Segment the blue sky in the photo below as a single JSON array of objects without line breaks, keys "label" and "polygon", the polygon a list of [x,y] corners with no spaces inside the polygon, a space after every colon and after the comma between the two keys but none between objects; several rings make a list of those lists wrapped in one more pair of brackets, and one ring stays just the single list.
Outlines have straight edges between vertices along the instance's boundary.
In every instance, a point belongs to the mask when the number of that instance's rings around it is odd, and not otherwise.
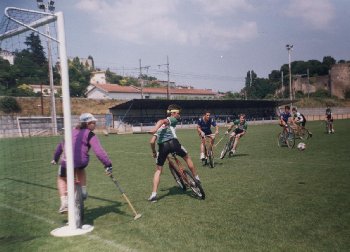
[{"label": "blue sky", "polygon": [[[271,71],[289,62],[286,44],[293,44],[292,60],[322,60],[324,56],[331,56],[338,60],[350,60],[350,40],[349,25],[350,17],[347,12],[350,8],[350,1],[344,0],[199,0],[55,0],[56,11],[62,11],[65,17],[67,53],[70,57],[84,57],[93,56],[96,66],[102,69],[109,68],[116,73],[137,76],[140,58],[143,66],[149,66],[148,74],[162,80],[167,80],[165,63],[169,56],[170,80],[180,84],[190,85],[196,88],[210,88],[216,91],[238,91],[243,88],[246,74],[250,70],[254,70],[258,76],[266,78]],[[8,6],[32,9],[37,9],[35,0],[0,0],[0,8],[2,12]]]}]

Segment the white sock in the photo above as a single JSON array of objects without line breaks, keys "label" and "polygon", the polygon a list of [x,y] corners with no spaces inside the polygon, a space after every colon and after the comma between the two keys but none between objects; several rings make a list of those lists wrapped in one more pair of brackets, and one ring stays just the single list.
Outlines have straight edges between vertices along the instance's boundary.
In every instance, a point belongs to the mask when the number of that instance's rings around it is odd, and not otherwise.
[{"label": "white sock", "polygon": [[87,193],[87,186],[82,186],[82,194],[86,195]]},{"label": "white sock", "polygon": [[61,205],[68,205],[68,200],[67,196],[62,196],[60,197],[61,203]]},{"label": "white sock", "polygon": [[200,181],[200,179],[198,175],[197,176],[196,174],[195,179]]},{"label": "white sock", "polygon": [[151,195],[151,197],[154,197],[158,194],[156,192],[152,192]]}]

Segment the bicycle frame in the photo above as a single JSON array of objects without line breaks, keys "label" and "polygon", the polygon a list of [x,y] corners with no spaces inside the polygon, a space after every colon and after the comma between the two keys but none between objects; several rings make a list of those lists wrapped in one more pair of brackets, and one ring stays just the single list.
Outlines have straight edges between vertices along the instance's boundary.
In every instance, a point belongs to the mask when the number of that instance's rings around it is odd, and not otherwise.
[{"label": "bicycle frame", "polygon": [[208,135],[204,136],[206,137],[202,137],[202,142],[204,147],[205,159],[205,166],[208,162],[208,159],[211,167],[214,168],[214,146],[216,146],[212,144],[212,140],[215,139],[216,134],[212,134]]}]

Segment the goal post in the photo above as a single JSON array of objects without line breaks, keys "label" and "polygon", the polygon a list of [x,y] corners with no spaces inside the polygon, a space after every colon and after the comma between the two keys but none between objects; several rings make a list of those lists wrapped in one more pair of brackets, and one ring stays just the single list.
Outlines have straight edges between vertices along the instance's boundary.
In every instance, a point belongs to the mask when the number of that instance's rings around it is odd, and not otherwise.
[{"label": "goal post", "polygon": [[[1,24],[0,35],[0,48],[2,42],[7,39],[28,31],[31,31],[47,38],[57,43],[58,47],[61,78],[64,122],[64,127],[65,155],[67,166],[67,177],[68,199],[68,226],[56,229],[51,232],[52,235],[57,236],[71,236],[86,233],[92,231],[93,227],[82,229],[77,227],[76,217],[74,213],[75,204],[74,195],[74,168],[72,134],[71,109],[69,86],[68,65],[68,61],[66,49],[66,43],[64,25],[64,18],[62,12],[52,13],[43,12],[23,9],[12,7],[7,7],[5,10],[5,17]],[[57,30],[57,37],[50,36],[39,29],[55,21],[55,23]]]}]

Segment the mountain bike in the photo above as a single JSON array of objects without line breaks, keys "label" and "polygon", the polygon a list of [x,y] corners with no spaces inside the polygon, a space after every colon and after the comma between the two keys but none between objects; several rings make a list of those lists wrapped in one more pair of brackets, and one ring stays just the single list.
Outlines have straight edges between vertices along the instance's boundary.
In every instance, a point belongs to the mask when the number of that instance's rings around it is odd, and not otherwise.
[{"label": "mountain bike", "polygon": [[288,125],[287,127],[283,127],[283,128],[282,132],[278,133],[277,140],[278,146],[281,147],[288,146],[288,148],[293,148],[295,144],[295,134],[293,129]]},{"label": "mountain bike", "polygon": [[196,180],[190,171],[184,168],[184,167],[180,161],[177,157],[175,153],[172,153],[170,158],[170,156],[167,157],[170,171],[179,187],[184,191],[186,191],[188,187],[189,188],[190,188],[197,198],[204,200],[205,198],[205,193],[200,182],[201,181]]},{"label": "mountain bike", "polygon": [[[232,148],[233,145],[236,138],[234,137],[230,137],[230,136],[229,134],[229,138],[220,154],[220,159],[223,159],[226,155]],[[230,158],[232,155],[230,152],[229,154]]]},{"label": "mountain bike", "polygon": [[214,137],[215,139],[215,134],[212,134],[208,135],[204,136],[206,137],[202,137],[202,142],[204,146],[204,150],[205,158],[203,161],[203,165],[207,165],[209,162],[210,167],[213,168],[214,168],[215,164],[214,157],[214,149],[211,141]]}]

